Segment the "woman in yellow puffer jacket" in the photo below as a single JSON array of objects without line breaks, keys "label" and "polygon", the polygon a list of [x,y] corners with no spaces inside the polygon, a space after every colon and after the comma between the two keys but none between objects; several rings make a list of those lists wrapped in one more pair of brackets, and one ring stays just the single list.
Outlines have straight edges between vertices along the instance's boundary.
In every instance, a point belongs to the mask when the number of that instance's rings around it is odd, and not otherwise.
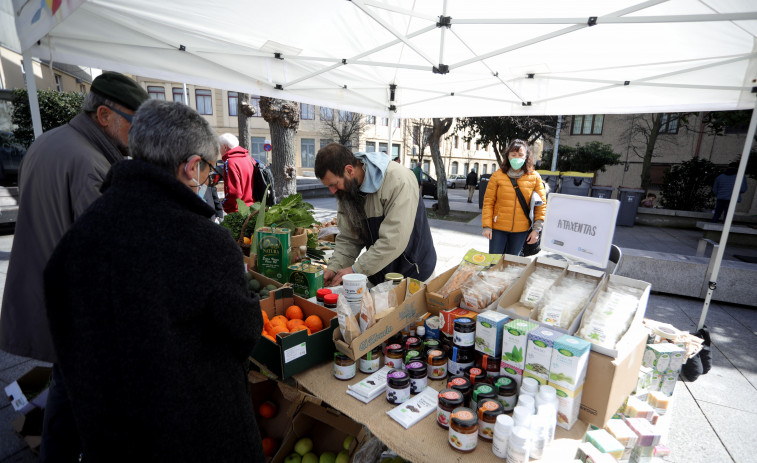
[{"label": "woman in yellow puffer jacket", "polygon": [[[506,151],[506,164],[492,174],[483,201],[482,216],[483,236],[489,239],[489,253],[518,255],[526,242],[530,244],[537,242],[545,218],[546,200],[545,190],[540,176],[533,168],[533,158],[526,142],[516,139],[511,142]],[[511,179],[515,180],[529,208],[533,191],[541,197],[543,204],[534,208],[534,222],[531,226],[529,215],[525,213],[519,201]]]}]

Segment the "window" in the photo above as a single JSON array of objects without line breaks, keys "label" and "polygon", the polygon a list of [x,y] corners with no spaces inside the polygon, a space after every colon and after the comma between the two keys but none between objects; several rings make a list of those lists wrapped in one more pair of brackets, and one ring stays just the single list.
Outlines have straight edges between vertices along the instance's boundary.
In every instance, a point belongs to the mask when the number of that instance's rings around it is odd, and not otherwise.
[{"label": "window", "polygon": [[202,115],[212,115],[212,103],[211,90],[197,89],[195,90],[196,98],[196,108],[198,113]]},{"label": "window", "polygon": [[[475,148],[477,151],[480,150],[480,141],[478,140],[476,140],[475,144]],[[486,173],[485,171],[484,173]]]},{"label": "window", "polygon": [[391,158],[394,159],[399,158],[400,146],[399,144],[392,144],[392,153]]},{"label": "window", "polygon": [[314,120],[314,114],[315,106],[309,104],[301,103],[301,119],[304,120]]},{"label": "window", "polygon": [[662,115],[662,124],[659,133],[664,134],[674,134],[678,133],[678,127],[679,117],[680,117],[678,113],[666,113]]},{"label": "window", "polygon": [[238,116],[238,93],[236,92],[228,91],[227,95],[229,116]]},{"label": "window", "polygon": [[365,147],[366,152],[375,152],[376,148],[376,143],[372,141],[368,142],[366,142],[366,149]]},{"label": "window", "polygon": [[173,101],[176,102],[184,103],[185,102],[184,95],[184,91],[182,88],[178,88],[174,87],[175,88],[172,88]]},{"label": "window", "polygon": [[251,117],[262,117],[262,115],[260,105],[260,96],[256,95],[251,95],[250,103],[252,108],[254,109],[254,115]]},{"label": "window", "polygon": [[488,167],[488,165],[484,164],[483,165],[483,173],[484,175],[488,173],[487,171]]},{"label": "window", "polygon": [[375,125],[376,121],[376,117],[374,116],[366,116],[366,123],[369,124]]},{"label": "window", "polygon": [[54,75],[55,80],[56,88],[58,92],[62,92],[63,91],[62,80],[61,76],[57,74]]},{"label": "window", "polygon": [[84,84],[80,84],[80,92],[81,94],[85,94],[86,93],[86,89]]},{"label": "window", "polygon": [[456,135],[454,138],[454,148],[459,148],[459,145],[460,137]]},{"label": "window", "polygon": [[333,140],[329,139],[321,139],[320,142],[320,146],[321,150],[323,148],[327,145],[333,142]]},{"label": "window", "polygon": [[392,126],[399,129],[401,122],[399,118],[394,118],[393,121]]},{"label": "window", "polygon": [[386,153],[388,153],[388,143],[380,142],[379,145],[379,152]]},{"label": "window", "polygon": [[471,141],[469,140],[467,141],[466,142],[466,149],[469,150],[471,149]]},{"label": "window", "polygon": [[573,117],[571,132],[572,135],[602,135],[603,115],[580,115]]},{"label": "window", "polygon": [[422,170],[427,174],[429,173],[430,167],[430,161],[428,160],[424,160],[423,162],[423,166]]},{"label": "window", "polygon": [[303,168],[314,168],[315,150],[315,139],[303,138],[301,141],[301,164]]},{"label": "window", "polygon": [[469,171],[469,163],[464,163],[464,172],[466,175]]},{"label": "window", "polygon": [[381,118],[380,126],[388,126],[388,118]]},{"label": "window", "polygon": [[331,108],[321,107],[320,110],[320,119],[323,121],[332,121],[333,119],[333,111]]},{"label": "window", "polygon": [[354,120],[353,119],[353,113],[352,113],[348,111],[344,111],[340,110],[339,112],[338,110],[338,117],[340,122],[345,122]]},{"label": "window", "polygon": [[655,185],[663,185],[664,174],[670,169],[671,165],[669,164],[651,164],[649,170],[650,180],[650,184]]},{"label": "window", "polygon": [[477,174],[479,171],[479,165],[476,161],[476,163],[474,163],[473,169]]},{"label": "window", "polygon": [[267,164],[267,153],[264,149],[265,139],[264,137],[251,137],[251,142],[249,151],[253,158],[262,163]]},{"label": "window", "polygon": [[162,100],[163,102],[165,99],[165,91],[164,87],[160,86],[147,86],[148,94],[150,99]]},{"label": "window", "polygon": [[458,163],[457,161],[453,161],[451,167],[451,173],[452,175],[456,175],[458,172]]},{"label": "window", "polygon": [[492,163],[491,166],[491,172],[493,173],[497,170],[496,163]]}]

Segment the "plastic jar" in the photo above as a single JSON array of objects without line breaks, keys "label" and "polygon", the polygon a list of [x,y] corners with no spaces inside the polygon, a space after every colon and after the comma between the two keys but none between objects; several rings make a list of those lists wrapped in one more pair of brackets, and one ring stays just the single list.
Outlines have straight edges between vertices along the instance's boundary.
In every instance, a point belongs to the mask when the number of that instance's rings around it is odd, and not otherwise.
[{"label": "plastic jar", "polygon": [[424,359],[423,355],[420,350],[409,350],[405,352],[404,361],[405,365],[413,361],[423,361]]},{"label": "plastic jar", "polygon": [[405,344],[406,351],[407,350],[418,350],[418,351],[422,350],[423,342],[420,338],[413,336],[406,338],[404,345]]},{"label": "plastic jar", "polygon": [[493,386],[487,383],[478,383],[473,386],[472,394],[471,398],[470,407],[477,410],[479,403],[486,399],[497,400],[497,395],[495,390]]},{"label": "plastic jar", "polygon": [[424,390],[427,386],[427,366],[421,361],[412,361],[406,365],[408,375],[410,379],[410,394],[417,394]]},{"label": "plastic jar", "polygon": [[387,346],[385,356],[385,366],[397,369],[402,369],[404,366],[403,357],[404,359],[404,347],[400,344],[391,344]]},{"label": "plastic jar", "polygon": [[339,295],[331,293],[333,294],[325,294],[324,297],[324,306],[327,308],[336,310],[337,306],[338,296]]},{"label": "plastic jar", "polygon": [[387,375],[387,379],[386,398],[388,402],[395,404],[403,403],[410,398],[410,379],[406,371],[398,369],[392,369]]},{"label": "plastic jar", "polygon": [[458,407],[451,412],[450,419],[450,423],[448,437],[448,441],[451,447],[458,451],[466,453],[472,452],[476,448],[478,441],[478,420],[476,415],[471,409],[463,407]]},{"label": "plastic jar", "polygon": [[462,406],[464,402],[464,398],[461,392],[453,389],[444,389],[438,393],[437,420],[437,424],[443,428],[448,429],[451,413],[454,409]]},{"label": "plastic jar", "polygon": [[530,454],[530,447],[529,443],[531,436],[530,432],[526,427],[515,425],[508,439],[507,463],[529,463]]},{"label": "plastic jar", "polygon": [[536,379],[529,377],[524,377],[521,384],[520,391],[520,396],[526,395],[530,395],[535,397],[538,392],[539,387],[539,383]]},{"label": "plastic jar", "polygon": [[356,374],[356,362],[341,352],[337,352],[334,356],[334,377],[340,380],[348,380],[353,378]]},{"label": "plastic jar", "polygon": [[556,394],[556,390],[553,386],[545,385],[541,385],[539,391],[536,398],[535,406],[537,410],[540,405],[548,404],[553,405],[555,409],[559,408],[559,400]]},{"label": "plastic jar", "polygon": [[518,399],[516,406],[521,406],[525,407],[530,410],[533,415],[536,411],[536,409],[534,397],[526,394],[521,394]]},{"label": "plastic jar", "polygon": [[321,288],[316,291],[316,299],[317,303],[322,305],[325,304],[324,297],[325,295],[333,293],[330,289],[326,288]]},{"label": "plastic jar", "polygon": [[386,273],[385,276],[385,283],[386,281],[390,281],[394,284],[392,285],[397,285],[403,281],[404,277],[402,274],[398,273]]},{"label": "plastic jar", "polygon": [[463,375],[471,381],[475,385],[479,383],[486,382],[487,380],[487,373],[480,368],[475,366],[471,366],[464,370]]},{"label": "plastic jar", "polygon": [[428,379],[435,380],[445,379],[447,376],[447,364],[446,355],[442,349],[438,349],[427,350],[427,373]]},{"label": "plastic jar", "polygon": [[514,424],[512,417],[502,414],[497,417],[494,430],[494,436],[492,444],[492,450],[496,457],[503,459],[507,457],[508,440],[513,428]]},{"label": "plastic jar", "polygon": [[502,407],[497,400],[486,399],[478,402],[477,411],[479,423],[479,428],[478,433],[480,438],[489,441],[493,440],[494,434],[494,429],[497,417],[503,413]]},{"label": "plastic jar", "polygon": [[459,347],[473,347],[475,343],[475,322],[472,318],[466,317],[461,317],[454,320],[453,343],[454,344]]},{"label": "plastic jar", "polygon": [[517,391],[517,385],[512,378],[505,376],[500,376],[492,378],[492,383],[497,394],[497,398],[503,408],[503,412],[511,412],[516,405],[518,396]]},{"label": "plastic jar", "polygon": [[450,375],[459,375],[463,374],[466,368],[474,365],[475,349],[472,347],[463,347],[453,346],[449,354],[448,365],[448,371]]},{"label": "plastic jar", "polygon": [[486,354],[477,353],[475,365],[476,366],[487,372],[487,376],[491,377],[499,375],[501,364],[501,357],[492,357]]},{"label": "plastic jar", "polygon": [[464,404],[469,404],[472,392],[472,384],[466,377],[461,376],[450,377],[447,383],[447,388],[453,389],[457,390],[462,393],[464,400]]},{"label": "plastic jar", "polygon": [[368,374],[373,373],[379,370],[381,366],[381,362],[382,352],[380,344],[370,351],[360,358],[359,363],[359,369],[362,373],[366,373]]},{"label": "plastic jar", "polygon": [[513,409],[512,416],[514,420],[515,426],[523,426],[527,428],[530,422],[530,418],[533,414],[531,410],[524,406],[518,405]]}]

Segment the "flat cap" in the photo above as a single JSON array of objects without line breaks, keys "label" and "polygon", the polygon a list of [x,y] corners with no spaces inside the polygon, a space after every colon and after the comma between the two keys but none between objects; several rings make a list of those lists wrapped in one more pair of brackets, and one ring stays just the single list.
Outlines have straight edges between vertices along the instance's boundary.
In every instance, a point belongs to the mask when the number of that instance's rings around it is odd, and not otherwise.
[{"label": "flat cap", "polygon": [[136,111],[141,104],[149,98],[148,93],[140,86],[135,81],[124,75],[116,72],[107,71],[95,78],[91,86],[91,90],[131,110]]}]

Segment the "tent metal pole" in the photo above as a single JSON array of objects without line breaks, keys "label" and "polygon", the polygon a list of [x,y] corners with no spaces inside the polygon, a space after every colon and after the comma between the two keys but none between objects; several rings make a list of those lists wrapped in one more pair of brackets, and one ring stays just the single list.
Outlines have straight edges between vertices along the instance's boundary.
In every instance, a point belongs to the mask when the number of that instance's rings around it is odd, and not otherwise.
[{"label": "tent metal pole", "polygon": [[[440,45],[439,64],[440,65],[444,64],[444,58],[443,60],[446,32],[447,27],[441,27]],[[442,16],[446,16],[447,10],[447,0],[444,0],[443,5],[443,9]]]},{"label": "tent metal pole", "polygon": [[30,108],[35,139],[40,136],[43,132],[40,114],[37,90],[33,66],[33,60],[30,51],[28,49],[22,53],[25,76],[25,80]]},{"label": "tent metal pole", "polygon": [[184,104],[188,106],[189,105],[188,96],[188,92],[186,83],[184,81],[183,86],[183,100]]},{"label": "tent metal pole", "polygon": [[716,247],[712,274],[708,283],[708,287],[698,325],[698,330],[703,328],[713,293],[716,288],[718,275],[731,226],[733,217],[740,193],[740,186],[742,184],[757,125],[757,100],[756,98],[751,118],[734,185],[719,244],[721,245]]},{"label": "tent metal pole", "polygon": [[557,159],[559,147],[559,143],[560,135],[562,124],[562,117],[560,114],[558,117],[556,132],[555,141],[552,158],[551,169],[552,172],[556,171],[557,163]]}]

